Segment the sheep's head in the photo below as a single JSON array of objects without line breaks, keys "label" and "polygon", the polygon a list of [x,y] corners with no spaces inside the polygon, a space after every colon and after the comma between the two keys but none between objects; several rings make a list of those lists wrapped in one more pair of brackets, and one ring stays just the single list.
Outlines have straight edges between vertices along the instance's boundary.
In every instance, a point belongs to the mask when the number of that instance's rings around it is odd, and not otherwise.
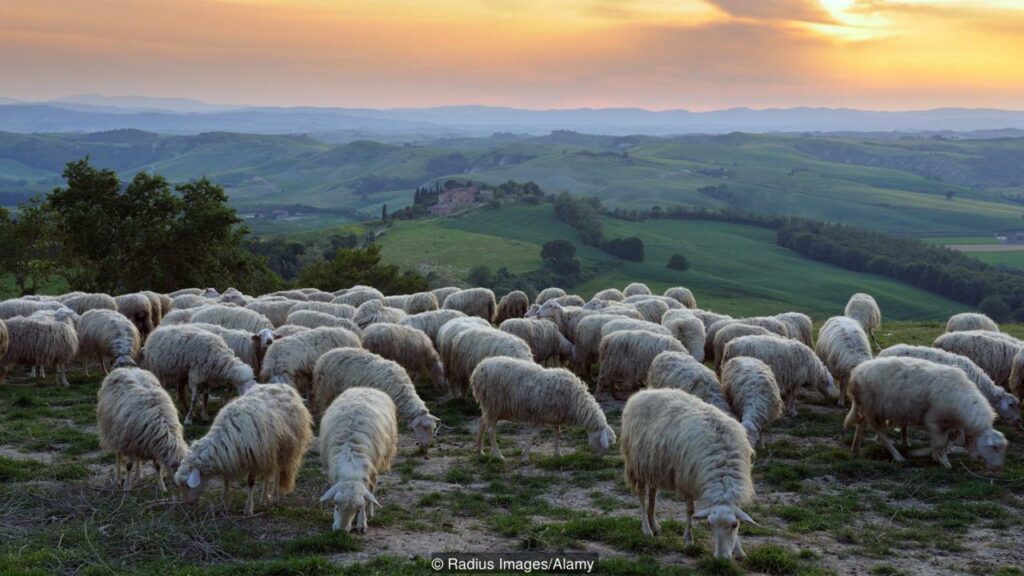
[{"label": "sheep's head", "polygon": [[220,296],[220,294],[215,288],[209,287],[204,290],[203,296],[207,298],[215,298]]},{"label": "sheep's head", "polygon": [[584,309],[593,310],[599,310],[604,308],[608,305],[605,301],[594,298],[589,301],[585,304],[583,306]]},{"label": "sheep's head", "polygon": [[130,367],[137,367],[137,364],[133,358],[129,355],[123,355],[117,357],[113,365],[115,369],[119,368]]},{"label": "sheep's head", "polygon": [[1021,410],[1020,401],[1015,397],[1009,394],[1004,394],[998,401],[996,405],[996,411],[999,416],[1007,425],[1015,427],[1021,425]]},{"label": "sheep's head", "polygon": [[198,468],[193,468],[187,465],[180,465],[174,473],[174,481],[177,486],[182,489],[185,502],[191,504],[197,501],[205,488],[206,480],[202,475]]},{"label": "sheep's head", "polygon": [[990,428],[977,437],[969,439],[967,447],[970,455],[976,459],[981,459],[989,469],[998,472],[1002,470],[1004,464],[1008,443],[1004,435],[997,430]]},{"label": "sheep's head", "polygon": [[818,389],[827,400],[836,401],[840,399],[840,391],[836,383],[834,378],[828,370],[822,366],[821,369],[822,374],[818,381]]},{"label": "sheep's head", "polygon": [[539,306],[533,316],[530,316],[528,311],[528,317],[553,318],[563,311],[563,307],[557,301],[550,300]]},{"label": "sheep's head", "polygon": [[527,309],[527,310],[524,314],[524,318],[533,318],[537,317],[540,306],[536,304],[531,304]]},{"label": "sheep's head", "polygon": [[616,440],[616,435],[613,428],[609,425],[605,425],[603,429],[588,434],[588,439],[590,448],[595,455],[599,456],[603,456],[611,446],[615,444]]},{"label": "sheep's head", "polygon": [[433,384],[437,387],[444,387],[446,382],[443,366],[440,360],[438,359],[431,365],[430,371]]},{"label": "sheep's head", "polygon": [[760,437],[760,432],[757,427],[754,423],[750,421],[744,420],[742,423],[743,428],[745,429],[750,446],[753,447],[756,445]]},{"label": "sheep's head", "polygon": [[372,515],[373,506],[380,508],[380,504],[369,489],[362,482],[352,481],[345,481],[334,485],[321,497],[320,502],[334,501],[334,521],[332,527],[333,531],[343,530],[351,533],[354,519],[356,524],[355,528],[357,533],[365,533],[367,513],[368,506]]},{"label": "sheep's head", "polygon": [[427,413],[423,413],[412,420],[409,424],[409,428],[413,433],[417,443],[422,453],[426,454],[435,430],[441,419]]},{"label": "sheep's head", "polygon": [[714,543],[714,556],[719,559],[743,558],[743,554],[739,544],[739,526],[741,521],[756,524],[751,517],[737,506],[721,504],[699,510],[693,515],[694,519],[706,519],[711,530]]}]

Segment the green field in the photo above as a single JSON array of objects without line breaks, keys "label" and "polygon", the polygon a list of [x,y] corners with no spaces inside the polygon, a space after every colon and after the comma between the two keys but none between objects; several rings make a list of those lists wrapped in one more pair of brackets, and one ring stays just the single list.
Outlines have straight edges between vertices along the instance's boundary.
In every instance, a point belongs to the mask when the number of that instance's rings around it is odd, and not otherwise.
[{"label": "green field", "polygon": [[[899,319],[941,319],[968,307],[889,279],[848,271],[802,257],[775,244],[773,230],[718,222],[657,220],[640,223],[605,219],[606,237],[637,235],[645,242],[646,262],[634,263],[616,259],[596,249],[579,243],[575,231],[555,219],[550,205],[508,207],[498,210],[481,210],[458,217],[396,223],[381,240],[384,259],[412,269],[441,271],[452,281],[464,280],[469,269],[482,263],[493,269],[505,265],[514,273],[541,267],[540,248],[544,242],[560,238],[575,242],[582,265],[599,270],[598,275],[573,289],[586,297],[601,289],[612,286],[621,288],[633,281],[642,281],[658,292],[677,284],[693,289],[701,306],[731,314],[752,314],[799,310],[821,318],[841,312],[849,295],[860,290],[875,295],[887,318]],[[676,251],[686,255],[692,267],[684,273],[666,268],[669,256]]]}]

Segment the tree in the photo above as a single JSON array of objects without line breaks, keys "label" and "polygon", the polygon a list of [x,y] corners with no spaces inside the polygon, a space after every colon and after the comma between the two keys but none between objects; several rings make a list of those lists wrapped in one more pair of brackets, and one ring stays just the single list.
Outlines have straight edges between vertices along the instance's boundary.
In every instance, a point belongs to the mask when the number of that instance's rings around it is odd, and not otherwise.
[{"label": "tree", "polygon": [[491,285],[492,275],[489,267],[485,265],[477,265],[470,270],[467,277],[468,282],[473,286],[482,287],[488,287]]},{"label": "tree", "polygon": [[1004,322],[1009,319],[1011,312],[1010,307],[1004,302],[1002,298],[996,295],[991,295],[982,300],[978,307],[979,312],[987,315],[997,322]]},{"label": "tree", "polygon": [[314,287],[329,291],[352,287],[357,284],[373,286],[385,293],[398,294],[405,294],[423,291],[428,288],[426,279],[414,272],[402,273],[396,264],[381,264],[380,245],[374,244],[362,248],[350,249],[344,248],[338,249],[331,260],[319,261],[309,265],[300,272],[298,279],[299,285]]},{"label": "tree", "polygon": [[645,261],[644,246],[642,241],[639,237],[616,238],[608,241],[603,244],[602,248],[605,252],[622,259],[639,262]]},{"label": "tree", "polygon": [[386,203],[382,205],[381,220],[385,222],[387,222],[388,218],[388,212]]},{"label": "tree", "polygon": [[944,193],[945,199],[950,200],[954,198],[955,192],[954,190],[948,190]]},{"label": "tree", "polygon": [[41,206],[41,200],[37,197],[19,207],[19,211],[16,217],[12,217],[8,211],[0,207],[0,244],[3,248],[0,252],[0,271],[11,275],[21,295],[34,294],[51,282],[56,274],[55,257],[59,248],[52,240],[53,223]]},{"label": "tree", "polygon": [[666,268],[683,271],[688,270],[690,265],[688,259],[683,255],[679,253],[675,253],[670,258]]},{"label": "tree", "polygon": [[560,239],[547,242],[542,246],[541,254],[541,258],[545,260],[553,261],[565,258],[574,258],[576,254],[576,247],[570,242],[563,239]]}]

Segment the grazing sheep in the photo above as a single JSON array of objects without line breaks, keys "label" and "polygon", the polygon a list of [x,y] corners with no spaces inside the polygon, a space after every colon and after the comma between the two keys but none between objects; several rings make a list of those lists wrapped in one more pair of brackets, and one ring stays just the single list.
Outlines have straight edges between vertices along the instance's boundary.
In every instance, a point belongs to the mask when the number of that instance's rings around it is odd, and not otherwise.
[{"label": "grazing sheep", "polygon": [[338,304],[333,304],[329,302],[313,301],[299,302],[292,305],[288,312],[289,315],[300,310],[309,310],[322,313],[329,314],[338,318],[349,319],[351,320],[355,314],[356,308],[350,305]]},{"label": "grazing sheep", "polygon": [[537,319],[514,318],[503,321],[499,329],[522,339],[528,344],[532,352],[535,362],[542,364],[553,358],[559,363],[563,362],[572,361],[574,353],[573,344],[561,334],[553,323]]},{"label": "grazing sheep", "polygon": [[[594,312],[598,312],[602,314],[612,314],[631,318],[643,321],[644,317],[632,304],[626,304],[618,302],[606,301],[593,299],[583,305],[582,309],[588,311],[587,313]],[[535,317],[539,308],[533,312]]]},{"label": "grazing sheep", "polygon": [[331,314],[309,310],[297,310],[289,314],[286,320],[286,325],[300,326],[309,328],[330,327],[341,327],[357,333],[361,333],[359,326],[352,320],[337,317]]},{"label": "grazing sheep", "polygon": [[267,350],[274,340],[281,337],[278,333],[269,329],[264,329],[255,334],[242,330],[236,330],[213,324],[193,323],[191,326],[205,330],[221,337],[236,356],[252,368],[254,374],[259,374],[262,366],[262,362]]},{"label": "grazing sheep", "polygon": [[810,348],[798,341],[771,335],[742,336],[730,342],[723,351],[723,363],[738,357],[750,357],[759,359],[771,368],[789,416],[797,415],[796,403],[799,387],[813,387],[819,391],[826,400],[837,401],[840,395],[840,391],[827,367]]},{"label": "grazing sheep", "polygon": [[252,309],[232,306],[214,305],[201,308],[194,312],[191,318],[191,322],[219,325],[226,328],[246,331],[252,333],[257,333],[265,329],[272,329],[276,326],[268,317]]},{"label": "grazing sheep", "polygon": [[668,490],[687,503],[687,527],[684,534],[684,543],[692,544],[692,519],[707,519],[712,533],[715,557],[720,559],[745,558],[738,531],[740,521],[753,523],[751,517],[740,508],[753,501],[754,491],[751,475],[752,450],[742,426],[718,409],[683,391],[670,389],[640,391],[630,399],[623,410],[620,451],[624,458],[625,482],[638,495],[641,506],[643,535],[652,536],[661,533],[655,517],[656,494],[659,489]]},{"label": "grazing sheep", "polygon": [[190,323],[195,312],[202,308],[188,308],[186,309],[180,309],[172,310],[164,316],[161,322],[161,326],[177,325]]},{"label": "grazing sheep", "polygon": [[578,306],[582,307],[586,303],[583,298],[577,295],[573,294],[566,295],[549,299],[549,301],[556,302],[564,306]]},{"label": "grazing sheep", "polygon": [[404,311],[409,297],[409,295],[393,295],[389,296],[384,296],[384,305],[388,307],[399,309]]},{"label": "grazing sheep", "polygon": [[720,373],[725,346],[734,339],[745,336],[754,335],[774,335],[762,327],[733,322],[728,324],[717,331],[715,337],[713,345],[714,353],[714,365],[715,371]]},{"label": "grazing sheep", "polygon": [[417,392],[405,369],[399,363],[381,357],[367,350],[352,348],[339,348],[324,354],[316,364],[313,380],[313,404],[317,414],[324,414],[333,401],[347,389],[359,387],[379,390],[387,394],[394,402],[399,417],[408,422],[409,429],[413,431],[417,443],[422,453],[426,454],[439,419],[431,414]]},{"label": "grazing sheep", "polygon": [[114,298],[107,294],[101,293],[96,293],[92,294],[82,294],[66,299],[63,304],[81,316],[90,310],[102,309],[116,311],[117,309],[117,304]]},{"label": "grazing sheep", "polygon": [[379,476],[388,471],[397,452],[398,434],[396,407],[388,394],[369,388],[352,388],[347,390],[332,403],[325,413],[320,425],[320,450],[321,460],[331,486],[320,499],[321,503],[333,501],[334,510],[332,530],[351,532],[354,520],[356,533],[365,533],[368,518],[373,518],[374,506],[381,507],[373,493]]},{"label": "grazing sheep", "polygon": [[291,383],[304,396],[309,396],[313,372],[317,360],[324,354],[334,348],[361,348],[361,339],[357,334],[342,328],[321,327],[295,334],[274,341],[267,350],[260,373],[260,381],[272,383]]},{"label": "grazing sheep", "polygon": [[74,359],[78,352],[79,344],[78,335],[74,325],[77,315],[69,309],[63,307],[55,311],[43,310],[27,316],[17,316],[6,320],[7,350],[0,360],[0,381],[5,376],[9,366],[14,365],[32,366],[31,376],[35,378],[37,366],[41,369],[40,376],[45,379],[45,366],[54,366],[57,377],[57,382],[65,387],[70,387],[66,375],[66,368]]},{"label": "grazing sheep", "polygon": [[876,357],[913,357],[960,368],[975,385],[989,403],[999,417],[1010,426],[1018,426],[1021,422],[1020,403],[1014,396],[995,384],[989,375],[981,368],[967,357],[935,348],[922,346],[912,346],[904,344],[899,344],[888,348],[879,353]]},{"label": "grazing sheep", "polygon": [[[486,359],[479,364],[470,376],[473,395],[481,409],[476,442],[477,453],[483,455],[483,435],[489,431],[492,455],[500,460],[504,459],[497,444],[496,431],[498,421],[505,420],[537,426],[553,426],[555,430],[555,456],[560,456],[560,426],[580,426],[587,431],[591,450],[600,457],[617,440],[613,428],[608,424],[604,413],[583,382],[567,370],[559,368],[547,369],[527,360],[500,357]],[[540,431],[538,428],[523,449],[522,462],[528,462],[530,449]]]},{"label": "grazing sheep", "polygon": [[[475,327],[460,332],[452,342],[452,359],[447,381],[451,396],[469,396],[470,386],[470,377],[477,365],[486,358],[504,356],[532,361],[533,356],[528,344],[518,337],[490,327]],[[450,367],[445,365],[446,371]]]},{"label": "grazing sheep", "polygon": [[577,323],[585,316],[597,313],[599,311],[591,310],[580,307],[563,306],[553,301],[549,301],[535,309],[532,313],[528,311],[525,317],[530,318],[534,317],[547,319],[555,323],[562,335],[574,343]]},{"label": "grazing sheep", "polygon": [[721,320],[732,320],[731,316],[720,314],[706,310],[690,309],[688,312],[700,319],[705,326],[705,330],[709,330],[712,325]]},{"label": "grazing sheep", "polygon": [[788,312],[775,315],[775,317],[786,325],[787,332],[790,338],[795,339],[808,346],[813,348],[813,323],[810,317],[805,314],[796,312]]},{"label": "grazing sheep", "polygon": [[130,491],[133,465],[137,462],[140,469],[143,461],[152,461],[157,472],[158,490],[166,492],[164,473],[173,476],[190,450],[183,437],[183,428],[178,419],[178,412],[171,398],[151,372],[136,367],[122,367],[114,370],[104,379],[98,394],[96,414],[97,433],[101,448],[116,454],[114,481],[120,486],[122,463],[126,462],[127,472],[124,483],[124,491]]},{"label": "grazing sheep", "polygon": [[330,303],[335,297],[333,294],[316,289],[304,289],[309,302]]},{"label": "grazing sheep", "polygon": [[384,302],[384,295],[379,291],[375,289],[367,287],[362,287],[357,289],[355,288],[335,297],[331,302],[337,304],[345,304],[353,306],[357,308],[363,304],[370,301],[379,301],[383,306]]},{"label": "grazing sheep", "polygon": [[714,372],[686,353],[668,351],[658,354],[654,359],[647,372],[646,385],[648,389],[670,388],[679,389],[694,395],[708,403],[718,408],[727,414],[731,414],[731,410],[725,399],[723,388]]},{"label": "grazing sheep", "polygon": [[688,309],[676,300],[670,297],[654,295],[634,295],[625,298],[622,302],[624,304],[635,304],[641,302],[653,300],[661,302],[671,309],[685,310]]},{"label": "grazing sheep", "polygon": [[603,301],[612,301],[621,302],[625,297],[621,290],[614,288],[609,288],[595,293],[591,299]]},{"label": "grazing sheep", "polygon": [[577,325],[576,329],[574,351],[574,371],[579,377],[587,379],[591,377],[592,366],[598,361],[599,348],[601,343],[603,326],[612,321],[621,319],[621,316],[606,314],[593,314],[581,319]]},{"label": "grazing sheep", "polygon": [[523,318],[530,305],[528,297],[524,292],[516,290],[509,293],[502,297],[498,303],[493,322],[498,325],[508,319],[515,318]]},{"label": "grazing sheep", "polygon": [[300,290],[284,290],[278,291],[269,294],[269,296],[279,296],[290,300],[301,301],[309,301],[306,293]]},{"label": "grazing sheep", "polygon": [[198,288],[183,288],[170,293],[168,295],[172,300],[180,296],[187,295],[193,295],[200,296],[203,294],[203,290]]},{"label": "grazing sheep", "polygon": [[662,325],[668,329],[672,336],[682,343],[689,353],[699,362],[703,362],[705,357],[704,351],[706,336],[704,324],[696,317],[691,315],[687,316],[666,314],[662,319]]},{"label": "grazing sheep", "polygon": [[642,283],[631,283],[622,291],[625,298],[638,295],[652,295],[651,289]]},{"label": "grazing sheep", "polygon": [[49,310],[57,310],[63,307],[62,303],[55,301],[48,301],[32,300],[25,298],[0,301],[0,319],[9,319],[18,316],[22,316],[27,317],[38,311]]},{"label": "grazing sheep", "polygon": [[990,376],[996,385],[1012,390],[1012,377],[1015,356],[1024,346],[1024,342],[1004,333],[984,330],[974,330],[944,333],[933,342],[934,347],[969,358]]},{"label": "grazing sheep", "polygon": [[117,296],[115,299],[117,306],[117,311],[126,317],[135,324],[139,331],[141,338],[145,341],[148,336],[154,329],[156,324],[151,302],[145,295],[138,293]]},{"label": "grazing sheep", "polygon": [[287,317],[291,309],[296,303],[296,301],[282,298],[269,298],[261,297],[246,305],[246,309],[257,312],[267,318],[271,323],[273,328],[279,327],[287,323]]},{"label": "grazing sheep", "polygon": [[850,377],[851,408],[844,421],[844,427],[857,427],[851,449],[858,455],[866,426],[876,431],[878,443],[886,448],[897,462],[905,460],[888,438],[887,427],[924,426],[930,435],[930,451],[933,458],[947,468],[952,468],[947,455],[950,431],[964,430],[968,451],[972,457],[981,458],[989,469],[1001,470],[1006,455],[1007,441],[1003,435],[992,427],[995,414],[987,401],[961,369],[917,358],[903,357],[888,357],[866,361],[853,370]]},{"label": "grazing sheep", "polygon": [[[9,346],[9,335],[6,324],[3,320],[0,320],[0,360],[2,360],[6,354]],[[2,368],[2,363],[0,363],[0,381],[2,381],[4,374]]]},{"label": "grazing sheep", "polygon": [[440,306],[436,296],[430,292],[419,292],[409,296],[404,307],[404,311],[408,314],[416,314],[424,312],[439,310]]},{"label": "grazing sheep", "polygon": [[435,311],[424,312],[408,316],[401,324],[407,326],[421,330],[430,338],[435,347],[439,352],[438,343],[438,333],[442,326],[446,323],[457,318],[464,318],[466,315],[456,310],[437,310]]},{"label": "grazing sheep", "polygon": [[654,323],[660,324],[663,316],[669,309],[668,305],[661,301],[652,299],[645,299],[631,303],[636,310],[640,313],[644,320]]},{"label": "grazing sheep", "polygon": [[401,309],[388,307],[378,300],[369,300],[358,307],[353,319],[360,328],[365,328],[371,324],[380,323],[386,323],[399,324],[408,316]]},{"label": "grazing sheep", "polygon": [[[287,325],[287,324],[277,328],[273,332],[278,338],[282,338],[309,331],[313,329],[303,326]],[[353,332],[358,336],[361,336],[361,331],[357,332]]]},{"label": "grazing sheep", "polygon": [[565,290],[557,287],[550,287],[539,292],[534,302],[539,305],[543,305],[546,301],[564,296],[567,294]]},{"label": "grazing sheep", "polygon": [[604,324],[601,328],[601,337],[602,339],[612,333],[625,330],[638,330],[672,337],[672,333],[665,327],[657,323],[651,322],[644,320],[637,320],[629,318],[618,318]]},{"label": "grazing sheep", "polygon": [[952,332],[978,330],[1001,332],[998,324],[986,315],[981,313],[962,313],[951,316],[948,320],[946,326],[946,332]]},{"label": "grazing sheep", "polygon": [[673,287],[668,289],[662,294],[666,297],[674,299],[688,309],[693,309],[697,308],[697,303],[692,291],[684,287]]},{"label": "grazing sheep", "polygon": [[476,317],[470,317],[462,316],[445,323],[437,332],[435,347],[441,358],[445,373],[446,382],[451,379],[454,362],[454,339],[464,331],[474,328],[489,328],[490,324],[486,320]]},{"label": "grazing sheep", "polygon": [[[177,389],[179,403],[188,407],[184,422],[189,425],[201,390],[205,393],[208,388],[223,382],[234,387],[238,394],[243,394],[256,384],[253,368],[237,357],[223,338],[207,330],[191,325],[173,325],[156,329],[147,341],[141,354],[144,366],[158,377],[165,387]],[[201,408],[201,415],[204,420],[208,418],[205,398]],[[186,401],[186,385],[189,399]]]},{"label": "grazing sheep", "polygon": [[[686,353],[685,348],[671,336],[636,330],[624,330],[610,333],[602,338],[599,354],[601,365],[594,396],[599,394],[601,389],[605,388],[618,398],[617,385],[624,384],[627,390],[632,390],[643,386],[649,367],[657,355],[666,351]],[[601,330],[607,330],[607,325]]]},{"label": "grazing sheep", "polygon": [[434,294],[439,304],[443,307],[444,302],[448,296],[454,293],[458,292],[462,290],[462,288],[451,286],[447,287],[443,287],[430,290],[431,293]]},{"label": "grazing sheep", "polygon": [[868,338],[860,323],[856,320],[845,316],[837,316],[828,319],[819,330],[815,351],[838,382],[840,395],[837,403],[843,407],[850,373],[857,365],[872,358],[872,353]]},{"label": "grazing sheep", "polygon": [[217,300],[218,303],[225,304],[230,304],[241,307],[247,306],[252,300],[252,298],[245,295],[235,288],[231,287],[226,290]]},{"label": "grazing sheep", "polygon": [[261,384],[255,386],[248,392],[226,404],[217,415],[206,435],[195,441],[175,474],[175,483],[185,489],[185,499],[189,504],[196,501],[211,477],[219,476],[224,479],[224,501],[228,502],[230,481],[245,479],[249,488],[244,513],[252,516],[255,503],[254,494],[255,483],[262,478],[265,483],[265,498],[273,493],[286,494],[293,491],[297,474],[312,437],[312,418],[295,390],[286,384]]},{"label": "grazing sheep", "polygon": [[494,293],[488,288],[472,288],[454,293],[445,298],[442,308],[458,310],[469,316],[478,316],[490,322],[494,317],[496,309],[496,303]]},{"label": "grazing sheep", "polygon": [[751,446],[764,446],[766,432],[771,423],[780,418],[783,412],[783,403],[777,383],[772,370],[767,364],[755,358],[741,356],[731,359],[723,365],[721,382],[727,402],[747,433],[748,440]]},{"label": "grazing sheep", "polygon": [[79,355],[87,362],[94,358],[98,360],[104,373],[109,373],[108,362],[119,362],[126,358],[133,365],[141,346],[141,336],[135,325],[120,313],[107,309],[92,309],[84,312],[78,324]]},{"label": "grazing sheep", "polygon": [[705,357],[717,362],[716,353],[714,345],[717,332],[725,327],[735,323],[752,326],[757,326],[765,329],[774,334],[784,337],[789,336],[786,326],[782,321],[772,317],[750,317],[736,319],[728,318],[715,322],[708,327],[706,332],[705,347]]},{"label": "grazing sheep", "polygon": [[195,308],[206,305],[215,303],[215,302],[200,295],[192,294],[182,294],[173,298],[171,306],[172,310],[179,310]]},{"label": "grazing sheep", "polygon": [[406,369],[413,382],[421,369],[429,372],[434,386],[443,386],[445,382],[444,371],[440,358],[428,336],[420,330],[408,326],[395,324],[375,324],[368,327],[362,334],[363,348],[384,358],[396,362]]},{"label": "grazing sheep", "polygon": [[876,339],[874,333],[881,325],[881,313],[877,303],[873,297],[865,293],[856,293],[850,297],[844,311],[844,316],[855,319],[860,325],[874,345],[876,349],[880,350],[881,348]]},{"label": "grazing sheep", "polygon": [[138,293],[146,297],[149,301],[154,327],[158,326],[162,320],[163,314],[161,295],[153,291],[147,290],[143,290]]}]

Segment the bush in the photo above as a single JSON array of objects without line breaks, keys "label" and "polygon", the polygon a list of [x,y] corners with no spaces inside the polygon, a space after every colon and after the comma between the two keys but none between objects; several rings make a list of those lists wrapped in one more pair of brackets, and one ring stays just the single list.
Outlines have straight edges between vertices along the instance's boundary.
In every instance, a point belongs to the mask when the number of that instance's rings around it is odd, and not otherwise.
[{"label": "bush", "polygon": [[999,296],[992,295],[987,297],[979,303],[978,310],[985,314],[997,322],[1004,322],[1010,317],[1011,309]]},{"label": "bush", "polygon": [[670,258],[667,265],[669,269],[684,271],[689,269],[690,265],[688,260],[683,254],[675,253]]},{"label": "bush", "polygon": [[641,239],[637,237],[629,237],[613,239],[603,243],[602,250],[609,254],[625,260],[640,262],[644,262],[644,245]]}]

